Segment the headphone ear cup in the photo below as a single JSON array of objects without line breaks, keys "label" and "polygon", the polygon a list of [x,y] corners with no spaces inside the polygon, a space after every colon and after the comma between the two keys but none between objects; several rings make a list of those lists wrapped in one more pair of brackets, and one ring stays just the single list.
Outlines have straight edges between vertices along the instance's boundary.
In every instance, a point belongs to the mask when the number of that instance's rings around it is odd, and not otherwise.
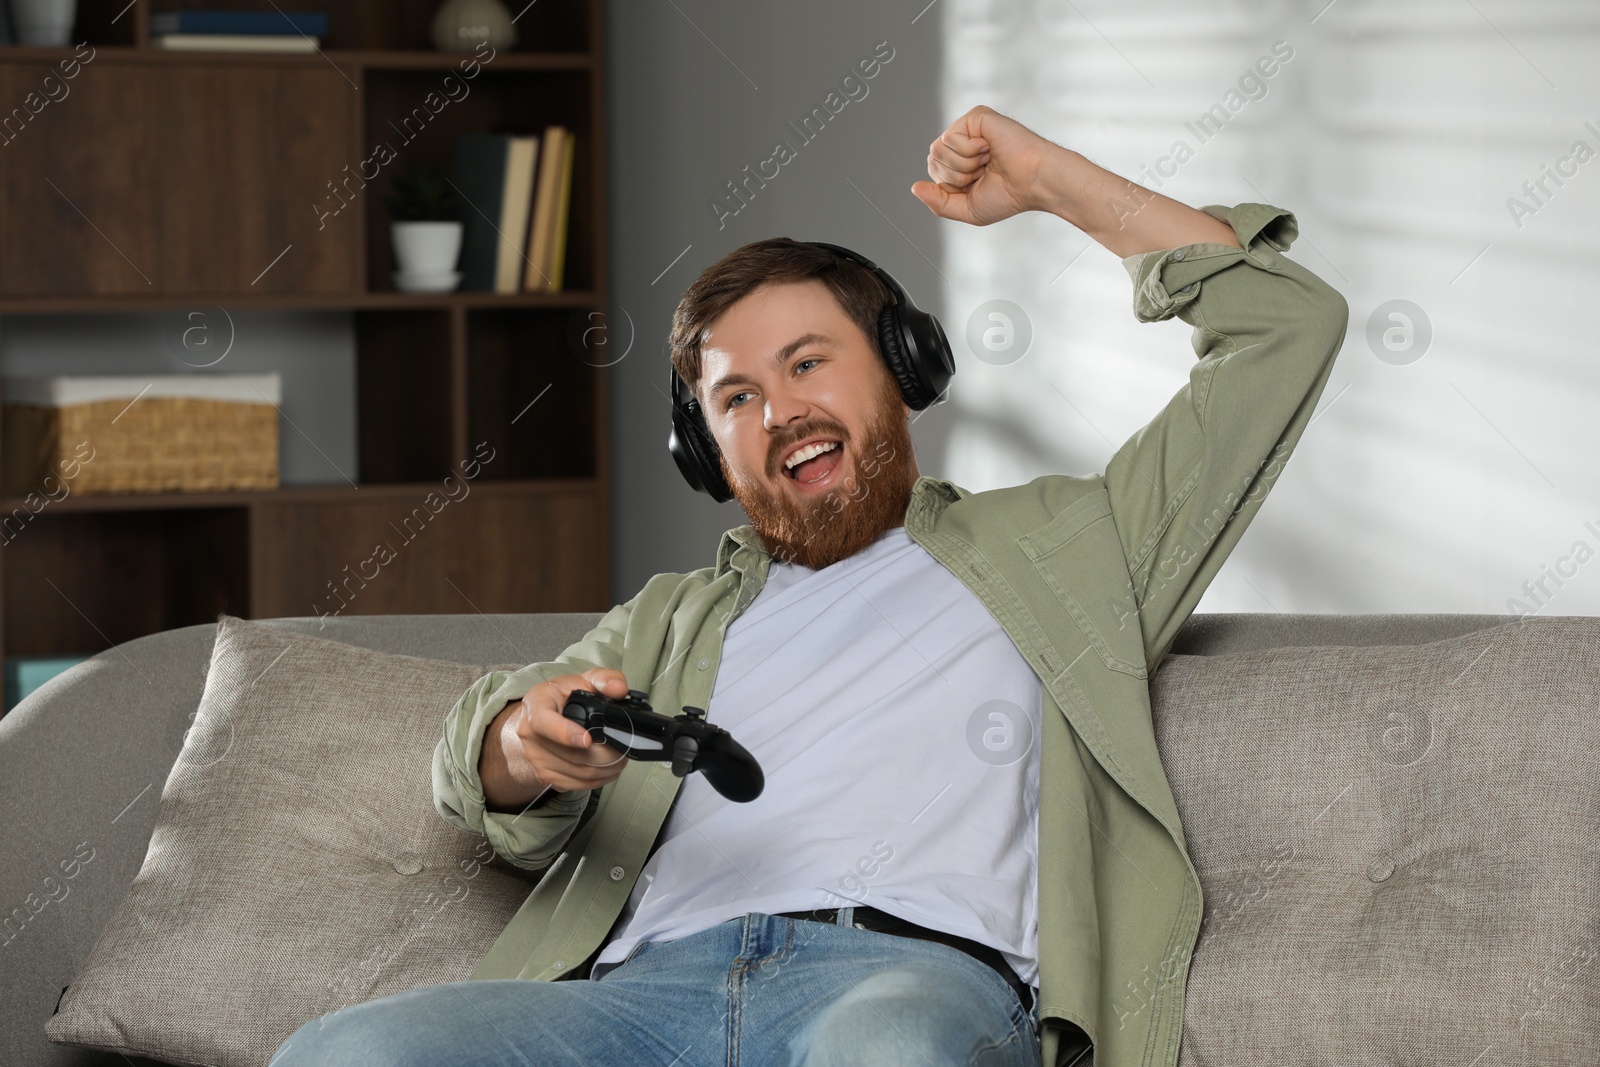
[{"label": "headphone ear cup", "polygon": [[672,431],[669,435],[669,449],[682,475],[693,489],[705,492],[719,503],[731,500],[733,495],[722,472],[719,460],[720,453],[703,421],[698,402],[693,399],[683,399],[684,388],[675,370],[672,375]]},{"label": "headphone ear cup", "polygon": [[891,375],[898,385],[902,399],[914,410],[922,410],[931,398],[927,395],[914,366],[905,338],[902,318],[896,305],[886,305],[880,313],[877,323],[878,342],[883,359]]},{"label": "headphone ear cup", "polygon": [[695,457],[697,469],[706,492],[719,502],[724,502],[732,498],[732,494],[720,467],[720,452],[703,421],[698,402],[690,401],[692,416],[689,439],[691,450]]},{"label": "headphone ear cup", "polygon": [[914,308],[908,315],[907,332],[914,342],[915,359],[909,361],[918,373],[922,396],[926,398],[924,406],[944,402],[947,388],[955,372],[953,352],[941,325],[935,315]]}]

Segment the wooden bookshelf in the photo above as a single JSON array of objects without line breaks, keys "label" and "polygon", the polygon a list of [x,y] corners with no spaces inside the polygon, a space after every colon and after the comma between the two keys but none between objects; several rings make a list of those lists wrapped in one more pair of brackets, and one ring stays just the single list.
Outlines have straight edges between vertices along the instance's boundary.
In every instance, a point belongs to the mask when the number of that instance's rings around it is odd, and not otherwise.
[{"label": "wooden bookshelf", "polygon": [[[19,104],[67,59],[81,62],[69,95],[44,107],[0,145],[0,329],[14,316],[210,310],[348,310],[356,339],[357,482],[253,492],[70,496],[29,515],[23,498],[0,500],[0,604],[0,652],[9,657],[90,654],[135,637],[232,613],[252,618],[324,614],[599,611],[610,607],[610,474],[605,363],[571,341],[606,306],[605,117],[602,0],[539,0],[519,16],[520,41],[461,78],[465,54],[434,51],[429,30],[440,0],[350,0],[296,7],[328,11],[330,28],[318,55],[169,52],[151,47],[150,14],[175,9],[272,10],[260,0],[81,0],[74,37],[95,49],[0,47],[0,109]],[[457,135],[469,132],[536,133],[556,123],[577,133],[564,293],[397,293],[384,195],[389,172],[413,162],[450,164]],[[438,508],[445,479],[491,448],[465,493]],[[368,181],[356,172],[382,140],[399,156]],[[418,122],[415,110],[431,90],[449,102]],[[471,90],[451,97],[440,86],[451,75]],[[375,547],[387,543],[393,558],[374,563]]]}]

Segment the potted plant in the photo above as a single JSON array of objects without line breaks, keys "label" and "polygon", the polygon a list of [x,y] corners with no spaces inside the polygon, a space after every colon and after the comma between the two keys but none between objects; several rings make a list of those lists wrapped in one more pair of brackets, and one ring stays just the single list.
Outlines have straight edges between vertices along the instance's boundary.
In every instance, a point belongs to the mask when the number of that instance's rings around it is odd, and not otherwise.
[{"label": "potted plant", "polygon": [[396,287],[405,292],[440,292],[454,290],[460,283],[461,273],[455,269],[461,248],[463,226],[458,214],[459,199],[443,165],[419,165],[411,163],[405,174],[391,176],[392,193],[384,199],[390,211],[392,244],[399,269],[394,276]]}]

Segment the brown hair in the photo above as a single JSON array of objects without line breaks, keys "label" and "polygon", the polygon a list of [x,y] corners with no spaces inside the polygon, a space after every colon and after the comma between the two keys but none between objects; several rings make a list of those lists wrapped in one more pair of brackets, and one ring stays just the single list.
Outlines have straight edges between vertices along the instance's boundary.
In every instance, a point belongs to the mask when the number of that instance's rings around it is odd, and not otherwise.
[{"label": "brown hair", "polygon": [[860,328],[881,358],[876,326],[880,310],[893,299],[888,287],[867,268],[820,247],[781,236],[747,244],[731,252],[703,271],[684,293],[674,313],[669,342],[672,364],[692,393],[696,393],[702,372],[701,346],[710,324],[739,300],[765,284],[817,278],[826,285],[849,318]]}]

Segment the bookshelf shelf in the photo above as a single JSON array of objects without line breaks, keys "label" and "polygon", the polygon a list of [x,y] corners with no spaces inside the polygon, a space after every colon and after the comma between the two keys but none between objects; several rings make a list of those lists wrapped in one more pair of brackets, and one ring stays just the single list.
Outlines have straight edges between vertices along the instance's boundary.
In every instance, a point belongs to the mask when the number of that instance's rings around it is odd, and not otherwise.
[{"label": "bookshelf shelf", "polygon": [[0,296],[0,315],[100,313],[162,311],[220,307],[239,310],[381,310],[480,308],[577,309],[599,305],[600,295],[592,289],[548,293],[501,294],[485,292],[402,293],[397,291],[342,294],[298,294],[198,293],[181,295],[27,296]]},{"label": "bookshelf shelf", "polygon": [[[335,51],[322,53],[337,62],[372,70],[455,70],[463,55],[437,52],[348,52]],[[588,71],[594,66],[595,58],[588,53],[571,53],[559,52],[527,53],[502,51],[486,66],[485,70],[548,71]]]},{"label": "bookshelf shelf", "polygon": [[[294,504],[343,503],[352,498],[350,485],[328,485],[220,492],[178,492],[130,494],[77,495],[45,504],[40,513],[111,511],[158,511],[255,507]],[[473,479],[467,495],[479,494],[518,497],[541,494],[565,496],[575,492],[591,492],[602,487],[597,479],[565,478],[494,480]],[[440,488],[441,482],[416,482],[408,483],[367,483],[358,487],[362,501],[413,502]],[[6,515],[26,506],[23,497],[0,498],[0,508]]]},{"label": "bookshelf shelf", "polygon": [[[151,15],[185,9],[262,10],[260,0],[81,0],[73,38],[95,49],[0,46],[0,99],[19,100],[68,59],[81,63],[69,98],[8,133],[0,161],[0,332],[9,318],[221,310],[349,312],[355,340],[356,483],[282,487],[266,491],[151,494],[0,499],[0,655],[72,656],[165,628],[212,621],[220,611],[253,618],[315,614],[597,611],[611,606],[607,370],[573,344],[574,324],[600,315],[607,302],[603,0],[541,0],[518,17],[519,44],[481,64],[470,90],[402,140],[393,125],[472,54],[433,50],[429,30],[439,0],[340,0],[319,53],[188,52],[153,47]],[[457,137],[473,133],[537,134],[552,124],[575,132],[564,292],[396,292],[382,177],[320,219],[312,205],[385,137],[412,163],[450,163]],[[357,591],[350,574],[385,539],[396,547],[396,561]],[[462,464],[492,449],[494,457],[463,481]]]},{"label": "bookshelf shelf", "polygon": [[[226,50],[208,51],[169,51],[157,48],[126,45],[100,45],[90,42],[96,52],[90,63],[108,59],[123,63],[190,65],[211,65],[219,61],[291,66],[324,65],[330,62],[352,70],[414,70],[443,71],[458,70],[460,62],[471,54],[423,50],[405,51],[326,49],[311,53],[243,52]],[[483,69],[487,71],[587,71],[593,68],[597,59],[588,52],[532,52],[500,51]],[[82,58],[75,48],[54,48],[0,44],[0,56],[9,61],[54,64],[67,59]]]}]

